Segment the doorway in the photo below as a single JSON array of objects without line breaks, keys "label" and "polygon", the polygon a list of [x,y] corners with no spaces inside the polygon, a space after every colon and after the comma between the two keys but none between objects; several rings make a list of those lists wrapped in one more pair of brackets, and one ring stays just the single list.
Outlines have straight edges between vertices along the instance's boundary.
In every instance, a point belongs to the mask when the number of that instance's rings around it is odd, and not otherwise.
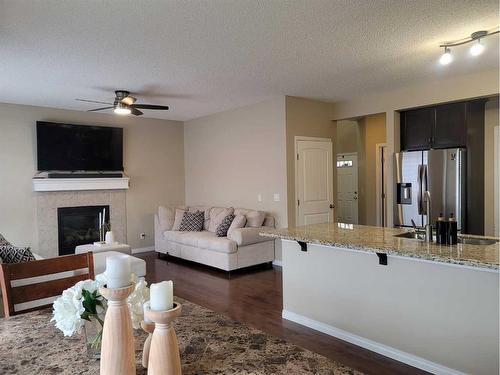
[{"label": "doorway", "polygon": [[297,225],[305,225],[332,222],[334,217],[333,192],[332,143],[330,138],[295,137],[296,165],[295,164],[296,188],[296,219]]},{"label": "doorway", "polygon": [[336,171],[337,169],[337,221],[342,223],[357,224],[358,222],[358,157],[357,153],[346,153],[342,154],[337,154]]}]

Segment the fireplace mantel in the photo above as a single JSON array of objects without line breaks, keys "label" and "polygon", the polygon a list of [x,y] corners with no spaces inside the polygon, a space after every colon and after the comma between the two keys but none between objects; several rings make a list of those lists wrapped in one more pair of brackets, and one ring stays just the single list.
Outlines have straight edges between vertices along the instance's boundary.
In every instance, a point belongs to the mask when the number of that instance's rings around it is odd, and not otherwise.
[{"label": "fireplace mantel", "polygon": [[96,190],[106,190],[129,189],[129,177],[113,178],[49,178],[36,176],[32,179],[33,183],[33,191],[39,192],[60,191]]}]

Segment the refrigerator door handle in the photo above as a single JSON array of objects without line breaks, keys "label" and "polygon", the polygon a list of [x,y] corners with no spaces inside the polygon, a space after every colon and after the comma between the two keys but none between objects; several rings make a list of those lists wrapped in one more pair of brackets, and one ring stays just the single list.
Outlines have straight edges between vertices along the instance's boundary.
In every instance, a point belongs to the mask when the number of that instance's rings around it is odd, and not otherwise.
[{"label": "refrigerator door handle", "polygon": [[421,215],[423,214],[423,210],[422,193],[423,195],[422,186],[422,177],[423,165],[419,164],[421,165],[418,165],[418,175],[417,173],[418,182],[417,180],[418,190],[417,202],[418,208],[418,214]]}]

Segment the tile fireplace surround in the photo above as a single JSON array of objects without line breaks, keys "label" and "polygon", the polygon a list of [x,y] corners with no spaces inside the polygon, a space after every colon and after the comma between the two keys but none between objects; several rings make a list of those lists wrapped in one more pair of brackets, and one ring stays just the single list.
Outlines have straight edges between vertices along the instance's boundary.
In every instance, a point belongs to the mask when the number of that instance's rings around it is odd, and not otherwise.
[{"label": "tile fireplace surround", "polygon": [[66,207],[110,205],[110,220],[116,241],[126,243],[126,190],[87,190],[85,191],[66,191],[36,192],[37,221],[38,239],[38,253],[44,257],[58,257],[58,223],[57,208]]}]

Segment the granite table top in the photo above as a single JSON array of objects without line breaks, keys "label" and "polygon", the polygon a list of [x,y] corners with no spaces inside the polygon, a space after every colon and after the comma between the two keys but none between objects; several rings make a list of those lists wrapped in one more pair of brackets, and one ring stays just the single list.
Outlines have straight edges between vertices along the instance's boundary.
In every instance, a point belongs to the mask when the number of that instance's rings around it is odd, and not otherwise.
[{"label": "granite table top", "polygon": [[[395,235],[405,233],[408,229],[378,227],[338,223],[324,223],[291,228],[262,231],[259,235],[263,236],[350,249],[392,255],[423,259],[433,261],[495,270],[499,271],[499,263],[500,243],[488,245],[474,245],[470,244],[444,245],[406,238],[395,237]],[[471,236],[464,235],[463,237],[499,239],[494,237]]]},{"label": "granite table top", "polygon": [[[240,374],[278,374],[357,375],[362,373],[337,362],[232,320],[225,316],[176,297],[176,301],[182,304],[182,315],[174,323],[179,343],[183,375]],[[52,315],[50,308],[9,318],[0,318],[0,374],[4,375],[19,374],[17,375],[80,374],[99,375],[99,360],[87,358],[83,336],[67,338],[50,321]],[[142,330],[136,330],[135,334],[137,375],[146,375],[146,370],[141,365],[142,348],[146,335]]]}]

